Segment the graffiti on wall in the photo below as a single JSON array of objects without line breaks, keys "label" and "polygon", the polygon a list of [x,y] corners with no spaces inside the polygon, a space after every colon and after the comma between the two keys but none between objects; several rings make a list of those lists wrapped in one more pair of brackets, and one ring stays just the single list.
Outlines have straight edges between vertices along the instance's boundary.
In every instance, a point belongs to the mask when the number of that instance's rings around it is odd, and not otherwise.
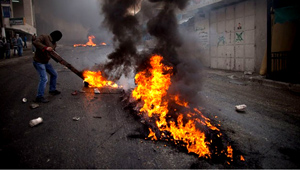
[{"label": "graffiti on wall", "polygon": [[201,22],[200,22],[196,24],[195,25],[195,32],[197,33],[199,42],[200,42],[200,46],[204,49],[209,49],[209,26],[207,21],[203,21]]},{"label": "graffiti on wall", "polygon": [[238,23],[237,29],[240,30],[242,29],[241,23]]},{"label": "graffiti on wall", "polygon": [[241,32],[236,32],[236,37],[235,41],[238,42],[243,42],[244,40],[243,36],[244,32],[243,31]]},{"label": "graffiti on wall", "polygon": [[223,45],[225,45],[225,39],[226,39],[224,35],[225,34],[220,34],[218,38],[218,46]]}]

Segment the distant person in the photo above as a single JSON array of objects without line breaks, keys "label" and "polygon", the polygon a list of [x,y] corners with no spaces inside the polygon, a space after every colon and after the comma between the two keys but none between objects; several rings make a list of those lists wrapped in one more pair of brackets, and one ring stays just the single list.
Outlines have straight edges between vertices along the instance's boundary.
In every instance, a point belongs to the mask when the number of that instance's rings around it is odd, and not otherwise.
[{"label": "distant person", "polygon": [[5,50],[4,43],[1,37],[0,39],[0,59],[4,59],[4,54]]},{"label": "distant person", "polygon": [[9,59],[10,57],[10,52],[11,54],[10,49],[11,49],[10,46],[10,41],[9,38],[5,44],[5,49],[6,59]]},{"label": "distant person", "polygon": [[23,48],[27,48],[27,39],[26,34],[23,39],[24,43],[24,44]]},{"label": "distant person", "polygon": [[23,52],[23,40],[22,40],[20,36],[19,38],[19,34],[16,34],[17,42],[17,47],[18,55],[21,56],[22,56]]},{"label": "distant person", "polygon": [[36,34],[33,34],[31,39],[32,41],[32,52],[35,53],[36,49],[33,43],[34,40],[35,42],[36,38]]},{"label": "distant person", "polygon": [[58,41],[62,38],[62,34],[60,31],[56,30],[57,31],[53,31],[50,35],[41,35],[38,37],[36,39],[33,43],[36,48],[36,50],[33,60],[34,58],[33,64],[39,75],[40,79],[38,87],[38,92],[36,98],[36,102],[39,102],[46,103],[50,101],[44,98],[44,94],[47,82],[48,82],[47,71],[50,75],[50,80],[49,93],[52,95],[57,95],[61,93],[60,91],[56,90],[56,87],[57,73],[54,69],[50,63],[48,63],[51,57],[49,53],[50,52],[54,50],[55,50],[57,44],[55,43]]},{"label": "distant person", "polygon": [[18,47],[17,42],[17,38],[15,37],[12,38],[12,43],[14,56],[18,55],[17,54]]}]

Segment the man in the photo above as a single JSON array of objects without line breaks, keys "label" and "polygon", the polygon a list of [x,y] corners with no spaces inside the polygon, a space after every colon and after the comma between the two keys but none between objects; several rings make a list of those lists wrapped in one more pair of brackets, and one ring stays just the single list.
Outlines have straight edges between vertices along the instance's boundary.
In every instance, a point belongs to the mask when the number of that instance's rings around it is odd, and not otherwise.
[{"label": "man", "polygon": [[23,39],[24,43],[24,47],[22,48],[27,48],[27,38],[25,34]]},{"label": "man", "polygon": [[4,59],[5,45],[1,37],[0,38],[0,59]]},{"label": "man", "polygon": [[10,45],[11,47],[10,43],[10,39],[7,39],[7,40],[4,46],[5,46],[5,49],[6,59],[9,59],[10,57],[10,52],[11,54],[10,49]]},{"label": "man", "polygon": [[33,44],[33,43],[36,39],[36,34],[32,35],[32,36],[31,40],[32,38],[32,53],[35,53],[36,49]]},{"label": "man", "polygon": [[50,101],[44,98],[44,93],[48,79],[46,73],[48,72],[50,75],[50,82],[49,93],[52,95],[57,95],[61,93],[60,91],[56,90],[56,88],[57,72],[55,71],[50,63],[48,63],[51,57],[49,52],[55,50],[56,46],[56,42],[60,40],[62,36],[62,34],[60,31],[56,30],[57,31],[53,31],[50,35],[40,35],[33,43],[36,48],[36,50],[33,60],[34,58],[33,64],[38,73],[39,73],[40,79],[38,87],[38,93],[36,98],[36,102],[39,102],[46,103]]},{"label": "man", "polygon": [[16,34],[17,42],[17,48],[18,54],[21,58],[23,51],[23,41],[21,37],[20,38],[19,34]]},{"label": "man", "polygon": [[17,55],[17,51],[18,47],[17,42],[17,38],[15,36],[12,38],[12,42],[14,55],[15,57]]}]

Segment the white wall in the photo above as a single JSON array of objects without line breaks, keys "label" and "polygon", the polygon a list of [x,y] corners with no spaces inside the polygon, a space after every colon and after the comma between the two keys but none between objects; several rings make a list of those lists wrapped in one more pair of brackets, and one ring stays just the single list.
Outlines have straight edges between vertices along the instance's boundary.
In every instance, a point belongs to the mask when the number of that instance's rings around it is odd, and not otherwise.
[{"label": "white wall", "polygon": [[210,28],[209,32],[210,42],[210,54],[211,68],[224,69],[228,70],[243,71],[255,71],[255,54],[256,56],[255,37],[256,30],[255,23],[255,4],[256,4],[255,0],[247,0],[247,1],[210,11]]}]

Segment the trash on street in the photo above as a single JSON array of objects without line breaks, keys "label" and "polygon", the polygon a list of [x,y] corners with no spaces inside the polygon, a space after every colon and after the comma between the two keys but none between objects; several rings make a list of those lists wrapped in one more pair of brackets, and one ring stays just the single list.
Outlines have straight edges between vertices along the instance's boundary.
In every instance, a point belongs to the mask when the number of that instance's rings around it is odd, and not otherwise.
[{"label": "trash on street", "polygon": [[73,117],[72,119],[75,121],[79,121],[80,119],[80,117]]},{"label": "trash on street", "polygon": [[254,74],[250,71],[246,71],[245,70],[244,75],[251,75]]},{"label": "trash on street", "polygon": [[29,106],[31,107],[29,108],[34,109],[39,107],[39,104],[35,103],[34,103]]},{"label": "trash on street", "polygon": [[24,97],[22,100],[23,103],[26,103],[27,101],[26,97],[25,99]]},{"label": "trash on street", "polygon": [[236,105],[235,107],[236,111],[241,112],[245,112],[245,109],[248,107],[244,104],[240,105]]},{"label": "trash on street", "polygon": [[33,127],[43,122],[43,119],[40,117],[39,117],[35,119],[32,119],[29,123],[30,126]]},{"label": "trash on street", "polygon": [[77,95],[78,93],[76,90],[70,94],[74,95]]},{"label": "trash on street", "polygon": [[100,92],[98,88],[94,88],[94,93],[96,94],[100,94]]}]

